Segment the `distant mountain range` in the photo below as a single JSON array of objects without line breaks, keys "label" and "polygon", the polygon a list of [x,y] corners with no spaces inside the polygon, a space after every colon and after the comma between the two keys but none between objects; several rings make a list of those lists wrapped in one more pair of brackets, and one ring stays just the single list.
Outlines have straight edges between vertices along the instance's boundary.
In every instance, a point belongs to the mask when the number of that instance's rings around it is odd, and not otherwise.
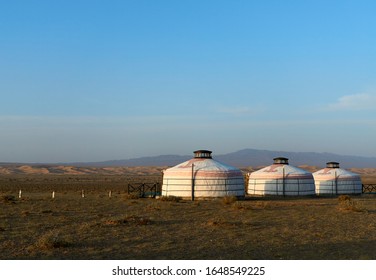
[{"label": "distant mountain range", "polygon": [[[220,155],[213,154],[213,159],[231,165],[239,167],[246,167],[251,166],[256,167],[269,165],[273,163],[273,158],[278,157],[284,157],[289,158],[289,163],[292,165],[299,166],[303,165],[314,166],[321,168],[326,166],[326,162],[335,161],[340,163],[340,167],[347,168],[376,168],[376,157],[368,157],[341,155],[330,153],[300,152],[272,151],[266,150],[244,149],[236,152]],[[193,153],[190,155],[164,155],[149,157],[144,157],[121,160],[115,160],[99,162],[58,163],[61,164],[75,166],[94,166],[98,167],[129,166],[173,166],[190,159],[193,157]]]}]

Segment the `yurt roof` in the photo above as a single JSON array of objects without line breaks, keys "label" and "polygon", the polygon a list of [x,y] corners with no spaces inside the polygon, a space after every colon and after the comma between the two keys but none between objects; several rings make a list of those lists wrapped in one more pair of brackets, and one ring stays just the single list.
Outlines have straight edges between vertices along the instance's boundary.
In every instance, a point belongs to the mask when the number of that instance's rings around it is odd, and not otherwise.
[{"label": "yurt roof", "polygon": [[[257,179],[269,179],[292,178],[297,178],[304,179],[302,178],[312,179],[312,174],[309,172],[300,168],[292,166],[288,164],[288,159],[279,157],[274,159],[275,163],[269,166],[263,168],[250,174],[250,178]],[[284,163],[277,163],[282,162]]]},{"label": "yurt roof", "polygon": [[217,161],[211,158],[211,151],[205,150],[199,150],[194,152],[195,157],[189,160],[167,169],[164,172],[165,176],[167,174],[178,176],[185,176],[192,173],[192,164],[194,170],[195,176],[209,176],[218,175],[219,173],[226,174],[226,176],[237,176],[242,175],[241,170],[237,168]]},{"label": "yurt roof", "polygon": [[360,178],[360,175],[341,168],[339,167],[339,163],[335,162],[328,162],[326,168],[317,171],[313,173],[314,178],[323,180],[328,179],[333,179],[334,177],[339,178],[353,178],[355,177]]}]

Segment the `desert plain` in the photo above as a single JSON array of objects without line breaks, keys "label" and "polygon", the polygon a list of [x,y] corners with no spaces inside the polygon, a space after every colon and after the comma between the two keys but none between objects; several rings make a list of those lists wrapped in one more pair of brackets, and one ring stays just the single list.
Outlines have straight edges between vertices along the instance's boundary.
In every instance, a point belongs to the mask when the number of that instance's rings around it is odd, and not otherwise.
[{"label": "desert plain", "polygon": [[[230,259],[234,260],[243,259],[308,259],[376,259],[376,194],[367,194],[352,196],[309,197],[299,198],[246,197],[243,201],[231,197],[208,200],[192,200],[141,198],[127,191],[128,184],[151,183],[162,183],[162,167],[96,167],[4,165],[0,167],[0,259],[34,259],[38,260],[55,259],[97,259],[145,260],[170,259],[202,259],[209,260]],[[376,168],[350,169],[360,174],[364,184],[376,184]],[[312,173],[317,167],[300,166]],[[245,173],[259,168],[242,168]]]}]

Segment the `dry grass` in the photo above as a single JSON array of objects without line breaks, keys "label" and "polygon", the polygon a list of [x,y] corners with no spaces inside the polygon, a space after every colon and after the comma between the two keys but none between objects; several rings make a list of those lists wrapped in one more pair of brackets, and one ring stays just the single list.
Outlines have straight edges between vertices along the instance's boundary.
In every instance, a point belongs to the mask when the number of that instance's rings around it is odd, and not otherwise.
[{"label": "dry grass", "polygon": [[129,216],[124,216],[126,217],[112,219],[106,220],[103,223],[103,225],[111,225],[115,226],[122,225],[127,225],[131,224],[140,226],[143,225],[150,225],[152,222],[149,218],[141,217],[133,215]]},{"label": "dry grass", "polygon": [[251,203],[248,203],[244,201],[237,201],[232,204],[233,209],[238,210],[251,210],[252,208],[250,204]]},{"label": "dry grass", "polygon": [[341,211],[345,211],[362,212],[366,212],[367,210],[364,205],[361,201],[352,199],[349,195],[340,195],[338,198],[338,209]]},{"label": "dry grass", "polygon": [[[120,176],[107,178],[80,176],[71,178],[64,176],[58,178],[47,175],[35,177],[0,178],[0,197],[10,196],[0,201],[0,259],[212,259],[376,259],[376,195],[318,198],[254,198],[238,201],[227,198],[211,200],[190,201],[177,199],[125,199],[127,192]],[[52,183],[57,195],[53,201],[48,186]],[[19,200],[16,196],[21,184],[25,198]],[[81,198],[80,192],[85,187],[86,198]],[[108,189],[113,189],[113,197],[108,199]]]},{"label": "dry grass", "polygon": [[161,201],[177,202],[181,201],[182,199],[181,197],[175,196],[162,196],[158,199]]},{"label": "dry grass", "polygon": [[124,194],[122,197],[126,200],[135,199],[139,199],[140,197],[140,195],[135,193],[131,194],[133,193],[129,194]]},{"label": "dry grass", "polygon": [[1,197],[1,201],[4,203],[15,203],[16,200],[15,196],[11,195],[4,195]]},{"label": "dry grass", "polygon": [[222,198],[222,200],[223,204],[227,205],[232,204],[236,202],[238,200],[236,196],[226,196]]},{"label": "dry grass", "polygon": [[64,248],[72,246],[73,244],[72,240],[69,238],[63,233],[57,230],[52,230],[48,232],[39,237],[35,243],[31,248],[31,249],[48,250],[60,248]]}]

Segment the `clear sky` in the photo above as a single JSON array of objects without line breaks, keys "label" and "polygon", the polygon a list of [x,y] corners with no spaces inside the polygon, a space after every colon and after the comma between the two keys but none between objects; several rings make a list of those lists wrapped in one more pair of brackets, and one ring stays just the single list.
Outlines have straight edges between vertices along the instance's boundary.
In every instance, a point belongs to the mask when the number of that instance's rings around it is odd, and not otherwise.
[{"label": "clear sky", "polygon": [[188,0],[184,1],[166,0],[113,0],[109,1],[89,0],[18,0],[0,1],[0,162],[51,162],[96,161],[168,154],[190,154],[197,149],[211,149],[216,155],[248,148],[293,151],[330,152],[348,155],[376,156],[376,1],[268,0]]}]

